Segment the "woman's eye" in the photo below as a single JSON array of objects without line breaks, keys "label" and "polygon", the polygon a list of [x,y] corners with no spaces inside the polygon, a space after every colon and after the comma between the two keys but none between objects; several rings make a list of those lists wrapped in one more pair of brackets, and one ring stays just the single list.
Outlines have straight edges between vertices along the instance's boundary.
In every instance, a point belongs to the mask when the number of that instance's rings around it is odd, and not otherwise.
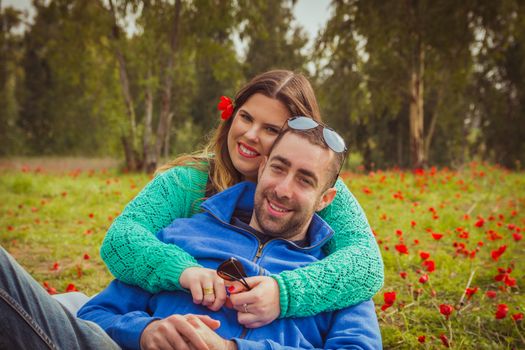
[{"label": "woman's eye", "polygon": [[244,114],[242,114],[240,115],[242,119],[248,122],[250,122],[252,120],[251,116]]}]

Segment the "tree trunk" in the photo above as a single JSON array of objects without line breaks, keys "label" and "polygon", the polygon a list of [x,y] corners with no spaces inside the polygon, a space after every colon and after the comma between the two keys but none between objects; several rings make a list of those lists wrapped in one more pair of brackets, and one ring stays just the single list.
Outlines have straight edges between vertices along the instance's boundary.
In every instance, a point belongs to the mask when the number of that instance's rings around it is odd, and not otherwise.
[{"label": "tree trunk", "polygon": [[423,130],[424,128],[424,86],[423,79],[425,54],[419,33],[418,34],[414,52],[412,68],[410,73],[409,90],[409,106],[410,136],[411,162],[412,168],[423,168],[426,164],[426,160],[424,140]]},{"label": "tree trunk", "polygon": [[138,147],[136,128],[136,118],[134,108],[134,103],[130,88],[125,59],[119,45],[120,34],[117,22],[115,8],[112,0],[109,0],[110,10],[113,20],[113,25],[111,38],[113,39],[115,53],[119,67],[119,72],[121,87],[127,111],[129,123],[129,128],[123,138],[123,142],[127,167],[131,171],[137,171],[140,167],[141,162],[137,159]]},{"label": "tree trunk", "polygon": [[[153,108],[153,94],[151,84],[147,84],[146,88],[145,97],[145,103],[146,113],[144,119],[143,149],[144,158],[143,167],[143,171],[148,173],[152,173],[155,169],[157,165],[157,159],[155,153],[155,148],[154,148],[151,140],[152,132]],[[148,81],[151,81],[151,71],[152,70],[148,69]]]},{"label": "tree trunk", "polygon": [[160,115],[157,130],[157,135],[155,151],[157,161],[161,157],[163,149],[170,148],[166,143],[169,133],[169,129],[173,115],[171,111],[172,89],[172,74],[174,62],[174,56],[177,50],[180,24],[180,17],[182,8],[182,4],[181,0],[176,0],[174,10],[174,14],[170,45],[171,50],[167,58],[166,64],[163,70],[164,72],[164,78],[162,90],[161,105]]}]

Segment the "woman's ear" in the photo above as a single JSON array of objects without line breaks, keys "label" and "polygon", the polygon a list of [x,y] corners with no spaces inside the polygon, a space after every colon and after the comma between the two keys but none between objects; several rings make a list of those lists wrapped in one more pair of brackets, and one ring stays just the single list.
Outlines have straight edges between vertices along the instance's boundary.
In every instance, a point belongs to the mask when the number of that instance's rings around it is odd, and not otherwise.
[{"label": "woman's ear", "polygon": [[325,191],[322,195],[318,204],[316,211],[320,211],[327,207],[333,200],[335,198],[337,191],[335,187],[331,187],[326,190]]}]

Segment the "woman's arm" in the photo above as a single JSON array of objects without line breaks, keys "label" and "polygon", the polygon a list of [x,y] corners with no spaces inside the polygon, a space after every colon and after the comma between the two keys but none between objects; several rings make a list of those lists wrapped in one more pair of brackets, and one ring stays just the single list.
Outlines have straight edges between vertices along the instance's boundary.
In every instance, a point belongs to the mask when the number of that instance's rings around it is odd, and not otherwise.
[{"label": "woman's arm", "polygon": [[207,173],[190,167],[183,167],[179,166],[171,169],[155,177],[126,207],[119,217],[115,219],[107,233],[101,248],[101,256],[111,272],[117,279],[130,284],[139,286],[152,293],[164,290],[176,290],[181,289],[179,282],[180,275],[184,269],[194,266],[200,266],[193,257],[175,245],[171,244],[166,244],[157,239],[155,235],[157,231],[167,226],[176,218],[192,216],[204,195],[204,191],[207,179]]},{"label": "woman's arm", "polygon": [[321,261],[300,269],[282,272],[278,275],[273,276],[279,284],[280,294],[281,317],[301,317],[314,315],[325,311],[338,310],[370,299],[383,286],[384,268],[380,252],[365,215],[361,207],[340,178],[336,184],[337,194],[333,202],[319,214],[330,225],[335,232],[334,236],[328,244],[326,250],[329,255]]}]

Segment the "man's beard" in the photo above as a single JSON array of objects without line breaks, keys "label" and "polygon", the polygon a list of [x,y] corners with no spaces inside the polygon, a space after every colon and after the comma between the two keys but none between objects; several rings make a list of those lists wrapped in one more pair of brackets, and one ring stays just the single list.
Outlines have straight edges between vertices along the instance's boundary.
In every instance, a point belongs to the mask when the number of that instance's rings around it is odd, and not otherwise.
[{"label": "man's beard", "polygon": [[[308,209],[302,208],[287,199],[279,199],[274,191],[268,189],[260,193],[256,193],[254,208],[255,217],[264,234],[278,238],[288,239],[297,235],[302,232],[306,224],[309,224],[311,218],[315,210],[312,208]],[[280,218],[270,215],[265,207],[267,205],[267,199],[291,210],[291,212],[284,218]]]}]

